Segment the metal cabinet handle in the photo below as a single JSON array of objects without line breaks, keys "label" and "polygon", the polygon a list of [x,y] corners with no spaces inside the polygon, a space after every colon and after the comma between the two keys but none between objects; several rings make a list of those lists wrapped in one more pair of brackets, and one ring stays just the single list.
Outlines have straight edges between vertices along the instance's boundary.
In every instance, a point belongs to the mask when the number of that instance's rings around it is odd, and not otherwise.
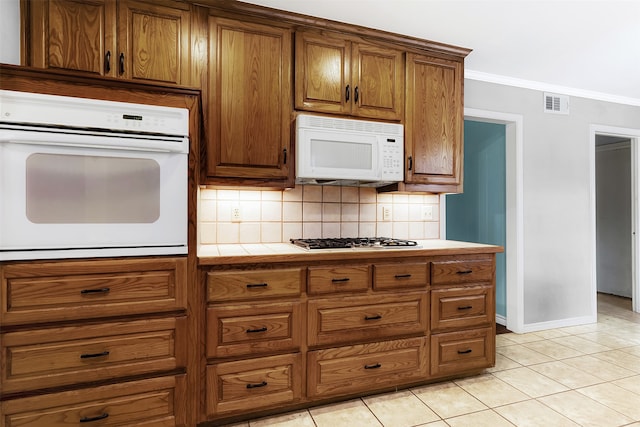
[{"label": "metal cabinet handle", "polygon": [[91,294],[102,293],[106,293],[110,292],[110,288],[100,288],[98,289],[85,289],[80,291],[81,294]]},{"label": "metal cabinet handle", "polygon": [[463,275],[471,274],[472,272],[472,270],[463,270],[461,271],[457,271],[456,274]]},{"label": "metal cabinet handle", "polygon": [[250,289],[251,288],[263,288],[268,286],[268,283],[257,283],[253,284],[246,284],[246,287]]},{"label": "metal cabinet handle", "polygon": [[124,74],[125,70],[125,58],[124,53],[121,53],[119,57],[119,60],[120,74]]},{"label": "metal cabinet handle", "polygon": [[473,308],[473,306],[469,305],[467,306],[460,306],[456,309],[461,310],[468,310]]},{"label": "metal cabinet handle", "polygon": [[267,331],[267,327],[261,327],[263,328],[252,329],[248,329],[247,328],[246,333],[256,333],[263,332]]},{"label": "metal cabinet handle", "polygon": [[109,73],[111,69],[110,60],[111,62],[111,52],[109,51],[108,50],[105,56],[105,69],[106,73]]},{"label": "metal cabinet handle", "polygon": [[83,423],[97,421],[108,418],[109,416],[109,414],[108,413],[104,413],[100,415],[95,417],[84,417],[79,420],[80,423]]},{"label": "metal cabinet handle", "polygon": [[81,354],[80,357],[82,359],[94,358],[101,357],[105,357],[109,355],[111,353],[108,351],[104,351],[100,353],[95,353]]},{"label": "metal cabinet handle", "polygon": [[413,161],[412,156],[409,156],[408,161],[408,170],[411,171],[413,167]]},{"label": "metal cabinet handle", "polygon": [[260,382],[262,383],[252,384],[247,384],[246,387],[248,389],[258,388],[267,386],[268,383],[265,381]]},{"label": "metal cabinet handle", "polygon": [[287,149],[285,148],[283,148],[283,164],[286,164],[287,162]]},{"label": "metal cabinet handle", "polygon": [[379,363],[375,363],[377,364],[369,365],[364,365],[364,369],[376,369],[381,368],[382,365]]},{"label": "metal cabinet handle", "polygon": [[413,275],[409,274],[401,274],[393,276],[397,279],[409,278]]},{"label": "metal cabinet handle", "polygon": [[370,316],[366,316],[365,315],[364,320],[378,320],[382,318],[382,315],[378,315],[380,314],[376,315]]},{"label": "metal cabinet handle", "polygon": [[350,281],[350,278],[346,277],[348,278],[336,278],[332,279],[332,282],[335,283],[342,283]]},{"label": "metal cabinet handle", "polygon": [[350,85],[347,85],[345,91],[345,100],[348,102],[350,99]]},{"label": "metal cabinet handle", "polygon": [[466,350],[458,350],[457,353],[460,354],[468,354],[472,352],[472,349],[468,349]]},{"label": "metal cabinet handle", "polygon": [[354,101],[357,105],[359,98],[359,88],[357,85],[354,89]]}]

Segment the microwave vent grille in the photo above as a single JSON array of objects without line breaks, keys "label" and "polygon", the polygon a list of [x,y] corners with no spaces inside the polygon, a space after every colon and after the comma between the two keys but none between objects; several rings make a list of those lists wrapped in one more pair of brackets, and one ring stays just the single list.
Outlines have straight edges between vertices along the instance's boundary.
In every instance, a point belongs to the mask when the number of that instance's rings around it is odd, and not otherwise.
[{"label": "microwave vent grille", "polygon": [[299,125],[305,127],[318,128],[342,131],[370,133],[403,136],[403,125],[397,124],[378,122],[349,119],[341,119],[321,116],[301,115],[298,118]]}]

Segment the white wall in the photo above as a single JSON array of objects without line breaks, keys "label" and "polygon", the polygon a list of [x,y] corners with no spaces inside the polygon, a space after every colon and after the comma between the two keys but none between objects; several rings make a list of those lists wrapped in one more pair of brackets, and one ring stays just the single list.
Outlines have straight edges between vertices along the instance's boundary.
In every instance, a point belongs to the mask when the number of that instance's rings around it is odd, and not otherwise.
[{"label": "white wall", "polygon": [[13,64],[19,65],[20,61],[20,9],[19,0],[0,0],[0,63]]},{"label": "white wall", "polygon": [[591,250],[596,239],[592,229],[590,161],[589,125],[597,124],[640,129],[640,108],[575,97],[570,98],[570,116],[543,113],[543,92],[472,80],[465,80],[465,107],[519,114],[524,117],[524,162],[523,166],[524,238],[524,324],[535,329],[590,321],[595,315],[593,300],[595,285],[592,273],[595,260]]}]

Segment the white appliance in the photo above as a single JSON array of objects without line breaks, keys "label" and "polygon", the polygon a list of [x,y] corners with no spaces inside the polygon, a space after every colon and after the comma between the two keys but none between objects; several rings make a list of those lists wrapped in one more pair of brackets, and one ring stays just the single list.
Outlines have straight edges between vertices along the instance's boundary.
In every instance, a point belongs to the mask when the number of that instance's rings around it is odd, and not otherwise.
[{"label": "white appliance", "polygon": [[399,124],[301,114],[296,117],[296,182],[302,184],[341,185],[378,187],[402,181],[404,169],[404,132],[403,125]]},{"label": "white appliance", "polygon": [[6,260],[180,254],[187,253],[188,139],[189,110],[184,109],[0,90],[0,261]]}]

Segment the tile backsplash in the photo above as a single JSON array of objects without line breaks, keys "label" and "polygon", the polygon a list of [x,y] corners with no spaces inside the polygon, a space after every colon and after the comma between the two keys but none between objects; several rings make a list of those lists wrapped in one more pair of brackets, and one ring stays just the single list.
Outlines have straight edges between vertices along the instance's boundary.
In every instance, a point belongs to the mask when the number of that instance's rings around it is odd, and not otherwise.
[{"label": "tile backsplash", "polygon": [[435,194],[414,194],[378,193],[374,188],[298,185],[293,189],[283,191],[271,190],[253,190],[200,188],[199,201],[199,227],[201,244],[246,243],[271,243],[288,242],[290,238],[349,237],[367,237],[378,236],[408,239],[439,239],[439,196]]}]

